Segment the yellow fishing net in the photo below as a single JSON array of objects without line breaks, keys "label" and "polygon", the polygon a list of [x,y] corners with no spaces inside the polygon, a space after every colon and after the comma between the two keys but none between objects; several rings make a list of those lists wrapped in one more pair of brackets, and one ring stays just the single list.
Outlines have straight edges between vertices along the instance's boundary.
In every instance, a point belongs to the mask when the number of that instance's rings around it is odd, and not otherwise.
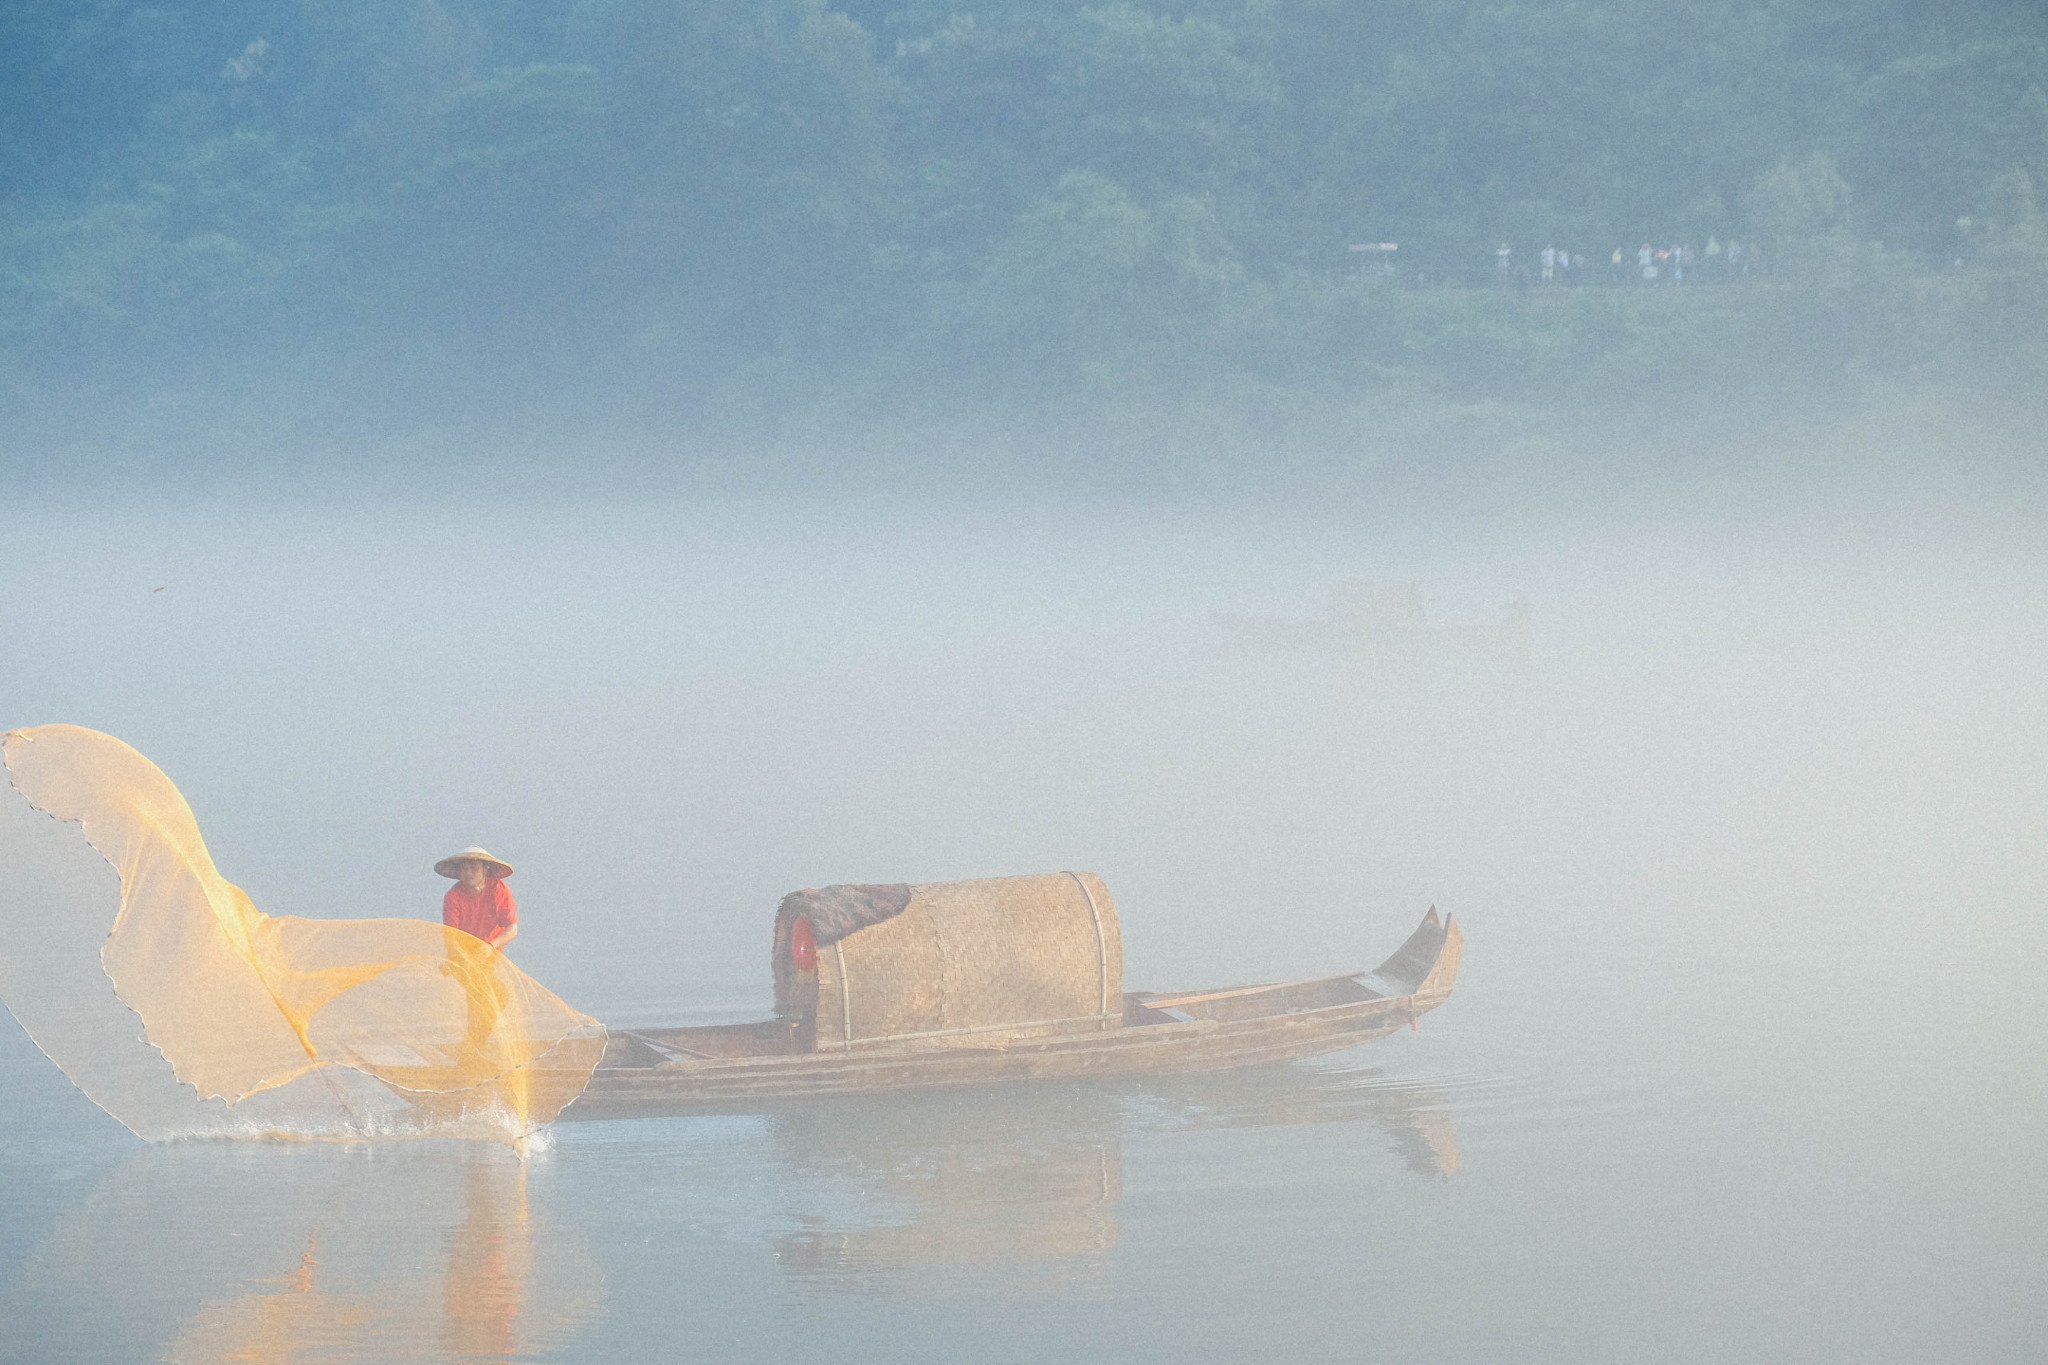
[{"label": "yellow fishing net", "polygon": [[9,731],[0,741],[10,785],[0,788],[0,997],[34,1040],[93,1100],[146,1139],[198,1136],[460,1136],[522,1141],[580,1094],[605,1045],[604,1029],[525,975],[499,951],[463,932],[421,919],[320,920],[264,914],[214,867],[191,811],[173,783],[142,755],[110,736],[72,725]]}]

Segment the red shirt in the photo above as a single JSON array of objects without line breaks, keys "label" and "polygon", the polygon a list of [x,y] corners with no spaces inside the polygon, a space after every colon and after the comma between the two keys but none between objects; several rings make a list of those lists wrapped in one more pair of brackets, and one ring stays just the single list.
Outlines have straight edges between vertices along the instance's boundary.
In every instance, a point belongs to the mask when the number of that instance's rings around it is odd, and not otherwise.
[{"label": "red shirt", "polygon": [[457,882],[445,895],[443,905],[443,923],[489,942],[517,923],[516,903],[509,889],[501,879],[491,877],[482,891],[474,893],[465,883]]},{"label": "red shirt", "polygon": [[794,922],[791,935],[791,955],[793,964],[799,972],[815,972],[817,968],[817,949],[814,933],[807,916],[799,915]]}]

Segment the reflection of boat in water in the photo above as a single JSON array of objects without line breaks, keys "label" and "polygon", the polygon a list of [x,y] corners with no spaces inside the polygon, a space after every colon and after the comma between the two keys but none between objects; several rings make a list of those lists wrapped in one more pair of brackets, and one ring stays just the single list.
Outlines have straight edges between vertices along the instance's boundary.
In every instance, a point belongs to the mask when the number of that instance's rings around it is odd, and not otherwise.
[{"label": "reflection of boat in water", "polygon": [[1113,1210],[1122,1197],[1121,1111],[1113,1093],[1069,1087],[1003,1087],[998,1089],[855,1098],[829,1104],[790,1101],[770,1114],[771,1147],[781,1160],[808,1175],[848,1181],[860,1191],[862,1210],[886,1209],[882,1218],[815,1213],[800,1218],[801,1228],[776,1240],[783,1270],[799,1274],[920,1265],[976,1265],[1088,1260],[1113,1250],[1120,1234]]},{"label": "reflection of boat in water", "polygon": [[[694,1110],[745,1110],[772,1099],[1016,1080],[1202,1071],[1292,1060],[1370,1042],[1409,1024],[1450,995],[1462,943],[1456,922],[1431,910],[1405,944],[1375,970],[1284,982],[1169,993],[1122,992],[1120,939],[1114,903],[1093,874],[1064,873],[951,884],[831,887],[785,899],[776,933],[777,1016],[756,1024],[616,1031],[586,1091],[564,1118],[595,1118]],[[803,955],[806,937],[816,940],[815,960]]]},{"label": "reflection of boat in water", "polygon": [[851,1182],[861,1193],[856,1210],[799,1215],[800,1227],[775,1243],[784,1272],[799,1276],[834,1275],[908,1267],[1043,1264],[1089,1266],[1114,1249],[1121,1232],[1115,1209],[1123,1194],[1124,1139],[1198,1130],[1352,1122],[1379,1127],[1414,1173],[1440,1178],[1455,1174],[1460,1162],[1456,1133],[1441,1096],[1426,1086],[1392,1083],[1376,1072],[1259,1068],[1187,1075],[847,1098],[829,1103],[790,1101],[769,1109],[771,1150],[802,1175]]},{"label": "reflection of boat in water", "polygon": [[1331,585],[1327,613],[1320,619],[1275,618],[1219,611],[1212,614],[1214,622],[1240,646],[1263,653],[1313,653],[1393,666],[1428,664],[1432,662],[1518,664],[1527,661],[1531,610],[1528,598],[1518,591],[1508,603],[1502,621],[1489,626],[1435,627],[1427,619],[1416,584],[1402,580],[1349,578]]},{"label": "reflection of boat in water", "polygon": [[1377,1071],[1315,1071],[1287,1068],[1259,1068],[1207,1075],[1146,1079],[1137,1092],[1161,1107],[1165,1122],[1187,1129],[1267,1127],[1336,1122],[1371,1122],[1391,1138],[1408,1169],[1420,1176],[1449,1177],[1457,1175],[1463,1163],[1455,1126],[1442,1095],[1427,1085],[1391,1082]]}]

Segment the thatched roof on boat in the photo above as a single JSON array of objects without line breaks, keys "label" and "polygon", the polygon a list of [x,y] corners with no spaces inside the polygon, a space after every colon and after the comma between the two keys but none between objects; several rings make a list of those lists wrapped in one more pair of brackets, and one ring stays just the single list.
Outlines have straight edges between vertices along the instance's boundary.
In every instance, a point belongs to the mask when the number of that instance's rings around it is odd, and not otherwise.
[{"label": "thatched roof on boat", "polygon": [[[1102,881],[1092,873],[1059,873],[947,883],[837,886],[798,892],[784,899],[777,916],[774,956],[778,1013],[792,1017],[815,1011],[818,1047],[829,1048],[870,1039],[1117,1026],[1122,1018],[1121,945],[1114,903]],[[791,934],[798,915],[809,919],[818,947],[815,1006],[791,961]]]}]

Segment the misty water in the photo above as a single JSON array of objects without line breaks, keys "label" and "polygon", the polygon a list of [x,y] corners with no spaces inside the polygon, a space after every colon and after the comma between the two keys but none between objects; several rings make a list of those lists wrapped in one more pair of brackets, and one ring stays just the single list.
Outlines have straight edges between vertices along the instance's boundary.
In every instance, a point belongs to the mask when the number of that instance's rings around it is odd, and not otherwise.
[{"label": "misty water", "polygon": [[[69,720],[120,735],[179,782],[223,871],[271,914],[435,916],[438,856],[477,841],[517,863],[523,968],[611,1025],[745,1018],[767,1011],[773,907],[799,886],[1093,869],[1117,896],[1129,990],[1221,985],[1376,966],[1432,904],[1459,917],[1468,945],[1455,993],[1416,1030],[1306,1065],[1193,1076],[876,1096],[741,1115],[560,1123],[528,1162],[490,1144],[139,1143],[77,1092],[9,1020],[0,1025],[0,1361],[1005,1360],[1911,1361],[2040,1359],[2048,1215],[2048,1003],[2048,559],[2037,498],[1941,484],[1735,478],[1517,500],[1447,487],[1344,508],[884,497],[501,496],[458,477],[423,497],[52,497],[8,506],[0,548],[0,726]],[[1399,601],[1407,584],[1428,614],[1423,628],[1363,629],[1345,603]]]}]

